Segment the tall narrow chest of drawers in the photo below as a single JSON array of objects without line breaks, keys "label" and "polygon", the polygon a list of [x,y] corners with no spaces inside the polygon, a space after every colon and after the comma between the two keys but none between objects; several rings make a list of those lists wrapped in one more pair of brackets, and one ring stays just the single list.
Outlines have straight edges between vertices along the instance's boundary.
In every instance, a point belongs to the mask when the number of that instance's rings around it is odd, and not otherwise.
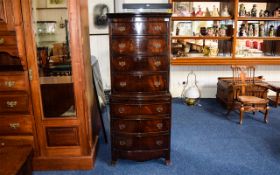
[{"label": "tall narrow chest of drawers", "polygon": [[116,13],[114,14],[108,14],[109,20],[110,44],[111,87],[112,91],[110,99],[110,115],[112,163],[115,164],[118,158],[142,161],[164,157],[166,165],[170,163],[171,100],[171,96],[169,92],[170,48],[169,40],[170,26],[170,14],[166,13]]}]

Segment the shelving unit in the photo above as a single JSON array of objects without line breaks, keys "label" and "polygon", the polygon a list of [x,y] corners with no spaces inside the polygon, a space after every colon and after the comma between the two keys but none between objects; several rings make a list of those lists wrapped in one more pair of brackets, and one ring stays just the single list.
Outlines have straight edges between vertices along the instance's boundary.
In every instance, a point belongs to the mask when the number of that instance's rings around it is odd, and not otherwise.
[{"label": "shelving unit", "polygon": [[[201,54],[197,54],[197,57],[192,54],[185,54],[188,56],[182,56],[174,54],[176,51],[170,50],[173,54],[171,57],[171,65],[222,65],[245,64],[276,65],[280,65],[280,49],[276,49],[280,47],[280,35],[276,36],[276,31],[278,26],[280,26],[280,17],[271,17],[273,16],[265,17],[239,17],[239,7],[241,3],[267,3],[266,8],[270,11],[276,10],[272,8],[280,7],[280,1],[274,0],[251,0],[247,1],[243,0],[178,0],[169,0],[170,3],[176,3],[188,2],[192,3],[199,2],[219,2],[224,5],[227,4],[230,12],[230,16],[228,17],[188,16],[182,16],[175,13],[173,8],[173,15],[171,18],[173,25],[176,22],[200,22],[205,24],[209,21],[224,23],[230,21],[233,27],[231,34],[226,36],[205,36],[197,35],[193,36],[189,35],[174,35],[175,31],[171,37],[171,45],[180,40],[185,42],[189,40],[203,40],[203,43],[208,40],[215,40],[219,45],[219,51],[225,47],[230,48],[230,53],[224,54],[219,52],[218,56],[201,56]],[[261,37],[245,36],[239,36],[239,30],[241,21],[243,23],[262,23],[266,25],[266,30],[268,30],[267,26],[277,24],[273,27],[275,27],[275,36],[273,37],[265,36]],[[237,53],[239,50],[240,43],[245,43],[248,42],[258,42],[265,46],[266,50],[262,50],[264,55],[253,55],[256,53],[249,53],[252,55],[241,56]],[[271,51],[272,54],[267,54],[267,50]],[[246,10],[251,11],[251,9],[246,8]],[[222,6],[217,8],[220,10]],[[173,7],[176,7],[175,4],[173,4]],[[259,14],[259,11],[256,13]]]}]

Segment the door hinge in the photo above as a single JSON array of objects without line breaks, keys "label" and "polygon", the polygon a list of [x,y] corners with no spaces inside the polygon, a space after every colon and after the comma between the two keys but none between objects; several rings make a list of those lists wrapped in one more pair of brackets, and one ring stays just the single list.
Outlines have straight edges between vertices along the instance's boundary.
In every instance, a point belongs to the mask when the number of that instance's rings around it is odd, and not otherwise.
[{"label": "door hinge", "polygon": [[28,72],[29,76],[29,80],[32,81],[33,79],[33,74],[32,69],[29,69]]}]

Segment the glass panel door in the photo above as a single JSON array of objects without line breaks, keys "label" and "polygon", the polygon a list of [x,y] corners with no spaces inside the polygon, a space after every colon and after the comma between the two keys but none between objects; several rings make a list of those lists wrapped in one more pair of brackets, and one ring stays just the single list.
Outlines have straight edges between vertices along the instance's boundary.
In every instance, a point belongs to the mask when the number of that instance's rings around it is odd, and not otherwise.
[{"label": "glass panel door", "polygon": [[69,47],[69,37],[67,0],[51,0],[47,1],[37,0],[33,0],[33,23],[36,40],[37,54],[37,58],[40,81],[41,94],[44,116],[46,118],[76,117],[75,100],[72,77],[72,70],[71,53]]}]

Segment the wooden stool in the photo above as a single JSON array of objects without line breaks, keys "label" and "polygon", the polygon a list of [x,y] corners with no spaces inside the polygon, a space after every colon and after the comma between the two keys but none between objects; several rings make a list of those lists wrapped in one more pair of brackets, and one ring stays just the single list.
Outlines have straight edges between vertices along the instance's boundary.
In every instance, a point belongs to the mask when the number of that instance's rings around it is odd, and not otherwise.
[{"label": "wooden stool", "polygon": [[32,175],[32,157],[33,153],[32,148],[31,146],[1,146],[0,144],[0,174],[3,175]]}]

